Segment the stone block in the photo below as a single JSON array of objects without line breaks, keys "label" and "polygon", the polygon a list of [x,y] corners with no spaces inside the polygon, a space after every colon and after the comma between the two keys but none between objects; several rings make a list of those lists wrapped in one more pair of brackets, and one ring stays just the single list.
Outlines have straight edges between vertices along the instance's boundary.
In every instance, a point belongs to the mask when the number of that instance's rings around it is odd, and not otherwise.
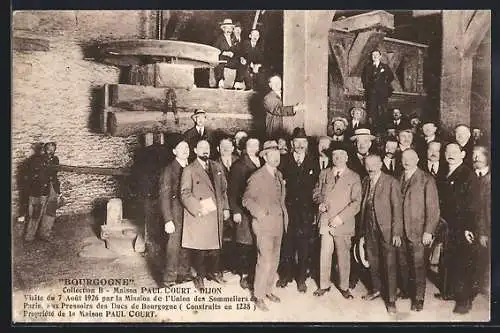
[{"label": "stone block", "polygon": [[132,66],[129,73],[129,78],[130,84],[139,85],[159,87],[159,88],[163,87],[185,89],[192,89],[194,85],[194,65],[186,64],[155,63],[157,64],[152,64],[136,66]]},{"label": "stone block", "polygon": [[122,221],[123,208],[122,205],[122,200],[118,198],[113,198],[108,201],[107,206],[107,212],[106,225],[111,226],[117,225],[121,225]]}]

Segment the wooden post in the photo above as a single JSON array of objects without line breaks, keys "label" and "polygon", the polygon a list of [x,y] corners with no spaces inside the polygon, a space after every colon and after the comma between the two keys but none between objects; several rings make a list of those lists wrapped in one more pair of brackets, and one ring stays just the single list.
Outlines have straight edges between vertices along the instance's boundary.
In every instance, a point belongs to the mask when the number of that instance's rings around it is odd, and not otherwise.
[{"label": "wooden post", "polygon": [[294,127],[303,126],[307,134],[313,136],[325,135],[327,131],[328,77],[328,37],[329,29],[335,13],[335,10],[309,11],[285,10],[283,25],[284,33],[283,101],[284,105],[293,105],[300,102],[305,104],[305,110],[302,120],[300,115],[294,117],[284,124],[289,133]]},{"label": "wooden post", "polygon": [[473,57],[479,45],[491,24],[491,11],[449,10],[444,10],[442,16],[443,33],[442,40],[441,94],[440,109],[440,117],[441,123],[446,130],[450,130],[459,123],[470,125],[471,88],[472,78]]}]

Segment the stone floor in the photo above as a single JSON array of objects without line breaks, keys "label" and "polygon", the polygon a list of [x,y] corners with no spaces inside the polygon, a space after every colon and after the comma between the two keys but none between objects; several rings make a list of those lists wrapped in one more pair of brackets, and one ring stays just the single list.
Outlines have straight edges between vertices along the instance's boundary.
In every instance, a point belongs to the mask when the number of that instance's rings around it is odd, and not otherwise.
[{"label": "stone floor", "polygon": [[[234,310],[193,311],[189,310],[161,312],[156,318],[141,320],[149,322],[331,322],[450,322],[469,321],[480,322],[489,320],[489,300],[484,296],[480,295],[476,298],[472,311],[465,315],[456,315],[452,313],[454,303],[435,300],[433,294],[438,291],[432,283],[428,282],[424,312],[410,312],[410,300],[398,300],[398,314],[391,316],[387,314],[384,304],[380,299],[369,302],[362,301],[361,297],[366,291],[363,285],[359,284],[353,291],[355,298],[351,300],[345,300],[336,289],[319,298],[311,294],[317,287],[311,278],[307,282],[308,292],[304,294],[297,293],[296,284],[290,284],[287,288],[277,289],[275,293],[281,298],[282,303],[267,303],[271,311],[264,313],[254,309],[246,310]],[[35,242],[31,244],[24,244],[20,238],[22,225],[16,224],[13,231],[13,305],[22,309],[23,294],[30,293],[47,294],[61,289],[61,278],[130,278],[136,287],[156,287],[145,259],[140,255],[124,257],[109,256],[108,258],[85,258],[77,255],[86,244],[100,242],[95,235],[95,221],[90,217],[86,216],[60,221],[55,228],[55,241],[51,243]],[[239,287],[239,277],[226,273],[228,283],[222,287],[222,293],[216,297],[231,296],[249,297],[250,295]],[[205,287],[219,287],[214,282],[208,282]],[[181,285],[195,290],[190,282]],[[96,321],[114,321],[112,320],[100,319]],[[140,319],[126,321],[136,321]]]}]

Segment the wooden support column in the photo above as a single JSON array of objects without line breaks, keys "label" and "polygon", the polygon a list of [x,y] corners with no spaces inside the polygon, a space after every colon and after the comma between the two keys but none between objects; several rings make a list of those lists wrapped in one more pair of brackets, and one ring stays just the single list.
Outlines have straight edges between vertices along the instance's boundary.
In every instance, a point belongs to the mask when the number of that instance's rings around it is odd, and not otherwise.
[{"label": "wooden support column", "polygon": [[440,119],[443,126],[446,130],[450,130],[459,123],[470,124],[471,88],[472,79],[473,57],[479,44],[484,37],[491,23],[491,12],[488,10],[469,11],[471,10],[444,10],[442,16],[443,32],[442,41],[441,95],[440,108]]},{"label": "wooden support column", "polygon": [[284,40],[283,95],[284,105],[292,105],[299,103],[305,103],[305,112],[285,120],[285,127],[290,133],[296,126],[304,126],[307,135],[313,136],[326,135],[328,118],[327,112],[328,96],[328,38],[329,30],[335,11],[331,10],[322,11],[286,10],[284,14],[283,26],[284,30]]}]

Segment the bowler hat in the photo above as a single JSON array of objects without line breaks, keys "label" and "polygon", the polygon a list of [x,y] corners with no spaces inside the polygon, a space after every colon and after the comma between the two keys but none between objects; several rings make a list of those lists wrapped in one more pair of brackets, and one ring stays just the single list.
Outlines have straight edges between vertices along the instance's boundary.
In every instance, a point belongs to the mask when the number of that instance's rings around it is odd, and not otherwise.
[{"label": "bowler hat", "polygon": [[259,152],[259,156],[262,157],[264,156],[267,151],[274,150],[278,150],[278,143],[274,140],[269,140],[264,142],[262,150]]},{"label": "bowler hat", "polygon": [[361,237],[358,242],[355,243],[353,249],[354,258],[357,263],[362,265],[363,267],[368,268],[370,267],[369,263],[367,259],[366,252],[364,247],[365,245],[365,241],[363,237]]},{"label": "bowler hat", "polygon": [[373,140],[377,138],[373,135],[371,133],[370,129],[366,128],[359,128],[354,131],[354,135],[350,138],[351,141],[355,141],[358,137],[364,136],[368,136],[371,140]]},{"label": "bowler hat", "polygon": [[206,112],[202,109],[199,109],[195,110],[192,116],[190,117],[194,119],[196,116],[201,115],[206,115]]},{"label": "bowler hat", "polygon": [[335,141],[331,143],[329,151],[332,152],[338,150],[343,150],[348,153],[349,153],[349,149],[347,145],[342,142],[338,141]]},{"label": "bowler hat", "polygon": [[293,129],[292,138],[294,139],[299,138],[303,138],[307,139],[307,136],[304,128],[297,127]]},{"label": "bowler hat", "polygon": [[179,133],[172,133],[172,134],[168,136],[167,140],[168,140],[169,147],[172,149],[174,149],[177,147],[180,142],[186,142],[186,141],[183,135]]}]

